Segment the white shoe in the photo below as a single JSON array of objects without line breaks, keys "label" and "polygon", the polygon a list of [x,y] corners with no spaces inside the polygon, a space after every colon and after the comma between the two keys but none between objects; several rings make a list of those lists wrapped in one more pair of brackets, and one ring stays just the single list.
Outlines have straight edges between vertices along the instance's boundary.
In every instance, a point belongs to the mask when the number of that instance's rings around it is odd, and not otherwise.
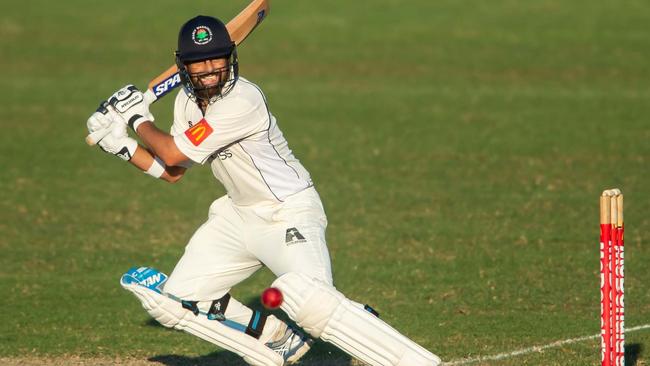
[{"label": "white shoe", "polygon": [[310,338],[306,336],[300,331],[285,324],[276,332],[276,338],[264,344],[275,352],[282,356],[287,364],[292,364],[298,361],[310,348],[314,341]]}]

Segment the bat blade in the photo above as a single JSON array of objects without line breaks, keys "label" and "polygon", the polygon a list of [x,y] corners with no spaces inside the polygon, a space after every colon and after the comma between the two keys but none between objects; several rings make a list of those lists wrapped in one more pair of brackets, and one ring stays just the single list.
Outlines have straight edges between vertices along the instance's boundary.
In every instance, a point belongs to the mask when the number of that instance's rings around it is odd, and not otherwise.
[{"label": "bat blade", "polygon": [[252,32],[265,18],[269,14],[270,8],[270,4],[269,0],[254,0],[234,18],[227,24],[227,28],[233,42],[238,45],[244,41]]}]

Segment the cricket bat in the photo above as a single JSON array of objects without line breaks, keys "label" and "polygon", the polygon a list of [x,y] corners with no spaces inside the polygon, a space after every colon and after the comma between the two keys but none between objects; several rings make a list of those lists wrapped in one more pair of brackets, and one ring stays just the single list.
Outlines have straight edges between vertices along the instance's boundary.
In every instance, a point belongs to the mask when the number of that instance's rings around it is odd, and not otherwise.
[{"label": "cricket bat", "polygon": [[[270,10],[270,0],[254,0],[230,21],[225,25],[233,41],[237,45],[241,44],[247,37],[268,14]],[[177,66],[173,65],[149,82],[147,89],[143,94],[146,102],[152,104],[173,90],[181,84]],[[110,128],[96,131],[87,136],[85,140],[88,145],[94,145],[106,136],[110,132]]]}]

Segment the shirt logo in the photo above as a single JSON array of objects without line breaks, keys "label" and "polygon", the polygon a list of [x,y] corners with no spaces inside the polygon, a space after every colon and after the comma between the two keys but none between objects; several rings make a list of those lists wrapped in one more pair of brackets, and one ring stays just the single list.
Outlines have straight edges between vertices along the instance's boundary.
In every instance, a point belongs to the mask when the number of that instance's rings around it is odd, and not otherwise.
[{"label": "shirt logo", "polygon": [[213,131],[212,127],[208,123],[204,118],[201,121],[192,127],[185,131],[185,134],[190,141],[195,146],[199,146]]},{"label": "shirt logo", "polygon": [[285,244],[287,245],[291,245],[300,243],[304,243],[307,241],[303,235],[299,232],[297,228],[293,227],[294,228],[289,228],[286,230],[285,239]]}]

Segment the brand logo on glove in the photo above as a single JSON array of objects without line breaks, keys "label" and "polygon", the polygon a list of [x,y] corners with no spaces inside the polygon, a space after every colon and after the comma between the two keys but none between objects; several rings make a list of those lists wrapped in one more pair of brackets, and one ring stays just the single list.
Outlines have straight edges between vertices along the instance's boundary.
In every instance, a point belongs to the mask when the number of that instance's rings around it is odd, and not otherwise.
[{"label": "brand logo on glove", "polygon": [[127,147],[123,147],[120,151],[115,154],[118,157],[126,161],[132,160],[131,159],[132,157]]},{"label": "brand logo on glove", "polygon": [[139,94],[134,94],[127,99],[122,101],[118,101],[115,105],[116,110],[121,113],[125,112],[134,105],[139,103],[143,101],[143,97],[141,93],[137,93]]},{"label": "brand logo on glove", "polygon": [[198,123],[189,129],[185,131],[185,134],[190,141],[193,145],[198,146],[213,132],[212,128],[204,118]]},{"label": "brand logo on glove", "polygon": [[200,26],[196,28],[195,28],[192,34],[192,38],[195,44],[199,45],[203,45],[208,43],[211,41],[212,37],[212,33],[210,29],[208,27],[204,26]]}]

